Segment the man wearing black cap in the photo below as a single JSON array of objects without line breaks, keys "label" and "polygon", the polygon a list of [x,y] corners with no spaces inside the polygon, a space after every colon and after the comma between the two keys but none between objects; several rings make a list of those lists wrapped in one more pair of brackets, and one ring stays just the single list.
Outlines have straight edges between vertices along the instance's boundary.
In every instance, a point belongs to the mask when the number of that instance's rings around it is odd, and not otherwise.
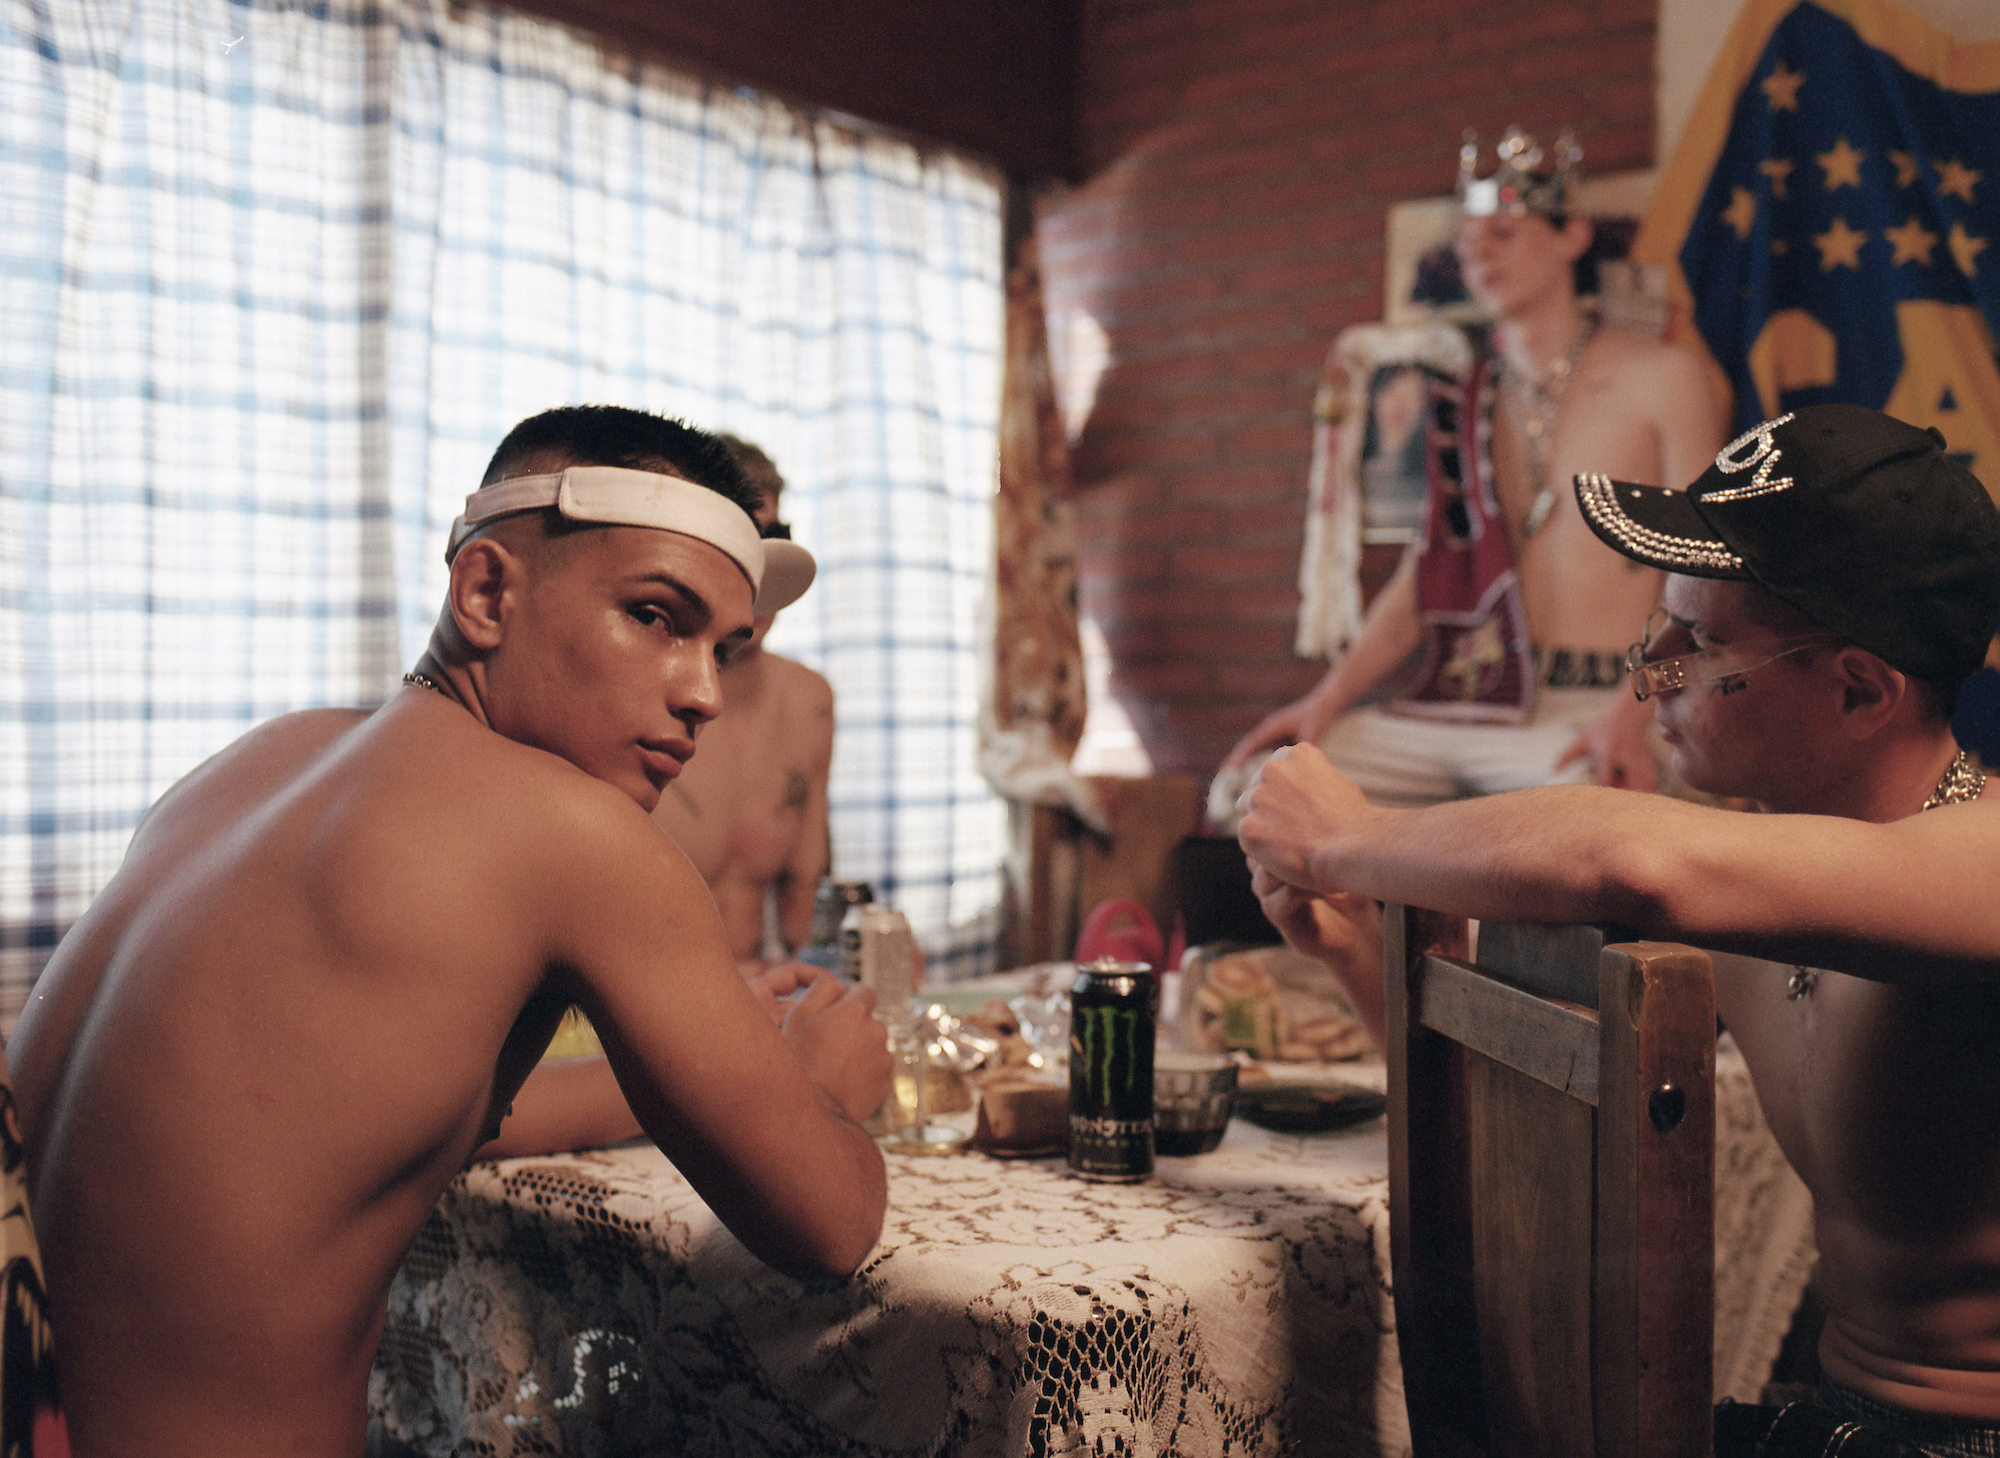
[{"label": "man wearing black cap", "polygon": [[[1930,1453],[2000,1453],[2000,960],[2000,806],[1948,727],[1956,689],[1981,663],[2000,609],[2000,520],[1981,485],[1927,433],[1857,406],[1806,406],[1747,432],[1684,494],[1584,475],[1575,485],[1586,520],[1617,551],[1668,571],[1663,611],[1629,657],[1636,692],[1650,700],[1679,774],[1696,788],[1753,801],[1769,814],[1747,815],[1584,787],[1556,787],[1405,812],[1372,806],[1310,746],[1284,752],[1245,797],[1241,835],[1268,913],[1297,946],[1313,953],[1331,926],[1321,896],[1351,892],[1498,920],[1614,922],[1715,949],[1718,1008],[1743,1049],[1773,1131],[1814,1196],[1827,1320],[1821,1344],[1822,1406]],[[1718,1451],[1748,1417],[1723,1410]],[[1833,1421],[1799,1409],[1779,1425]]]}]

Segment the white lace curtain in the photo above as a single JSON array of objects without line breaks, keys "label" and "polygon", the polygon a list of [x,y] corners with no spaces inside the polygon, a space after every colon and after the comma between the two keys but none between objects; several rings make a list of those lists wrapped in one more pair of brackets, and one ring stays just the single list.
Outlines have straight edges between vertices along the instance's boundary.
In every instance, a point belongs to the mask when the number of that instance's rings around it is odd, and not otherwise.
[{"label": "white lace curtain", "polygon": [[991,951],[1003,820],[975,768],[978,609],[991,537],[1002,305],[999,179],[988,169],[618,54],[546,21],[432,0],[330,0],[311,7],[218,0],[0,0],[0,1014],[17,1008],[56,939],[113,872],[140,814],[172,780],[260,719],[311,705],[380,702],[423,646],[443,590],[443,530],[500,437],[516,419],[562,402],[607,402],[663,411],[758,441],[788,476],[787,514],[823,563],[819,587],[781,619],[771,643],[827,673],[840,698],[832,795],[836,871],[874,881],[908,911],[936,966],[971,972]]}]

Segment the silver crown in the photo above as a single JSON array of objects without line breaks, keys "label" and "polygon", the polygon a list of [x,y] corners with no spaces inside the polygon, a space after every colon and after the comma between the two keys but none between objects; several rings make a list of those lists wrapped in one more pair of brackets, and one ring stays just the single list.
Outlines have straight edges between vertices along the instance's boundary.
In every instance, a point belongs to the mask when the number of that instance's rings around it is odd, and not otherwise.
[{"label": "silver crown", "polygon": [[1480,147],[1476,131],[1467,129],[1461,149],[1457,193],[1461,211],[1465,216],[1518,215],[1532,213],[1547,217],[1567,217],[1576,211],[1581,180],[1581,149],[1572,131],[1566,128],[1546,154],[1536,138],[1514,125],[1508,128],[1496,147],[1496,169],[1489,177],[1479,178]]}]

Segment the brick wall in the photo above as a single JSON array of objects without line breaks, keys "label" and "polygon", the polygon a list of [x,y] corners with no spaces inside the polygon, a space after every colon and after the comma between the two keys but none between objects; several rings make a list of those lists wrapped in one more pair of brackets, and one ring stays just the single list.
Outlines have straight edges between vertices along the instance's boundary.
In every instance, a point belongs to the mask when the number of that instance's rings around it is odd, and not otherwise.
[{"label": "brick wall", "polygon": [[1461,130],[1474,125],[1490,138],[1512,120],[1541,132],[1577,124],[1592,171],[1652,166],[1656,0],[1085,0],[1079,121],[1087,180],[1043,201],[1039,229],[1056,361],[1075,437],[1082,605],[1108,648],[1110,691],[1129,716],[1157,770],[1208,773],[1242,729],[1307,688],[1324,668],[1290,654],[1310,443],[1310,405],[1322,357],[1340,328],[1380,318],[1386,205],[1451,190]]}]

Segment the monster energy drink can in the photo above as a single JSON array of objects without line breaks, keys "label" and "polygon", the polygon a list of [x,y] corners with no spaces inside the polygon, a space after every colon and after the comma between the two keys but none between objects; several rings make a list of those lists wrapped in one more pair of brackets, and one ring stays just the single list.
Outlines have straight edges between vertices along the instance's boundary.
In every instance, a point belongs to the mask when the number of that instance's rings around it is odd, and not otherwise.
[{"label": "monster energy drink can", "polygon": [[1071,991],[1069,1166],[1081,1178],[1109,1182],[1130,1182],[1147,1178],[1154,1169],[1153,1114],[1156,980],[1149,965],[1105,959],[1079,966]]}]

